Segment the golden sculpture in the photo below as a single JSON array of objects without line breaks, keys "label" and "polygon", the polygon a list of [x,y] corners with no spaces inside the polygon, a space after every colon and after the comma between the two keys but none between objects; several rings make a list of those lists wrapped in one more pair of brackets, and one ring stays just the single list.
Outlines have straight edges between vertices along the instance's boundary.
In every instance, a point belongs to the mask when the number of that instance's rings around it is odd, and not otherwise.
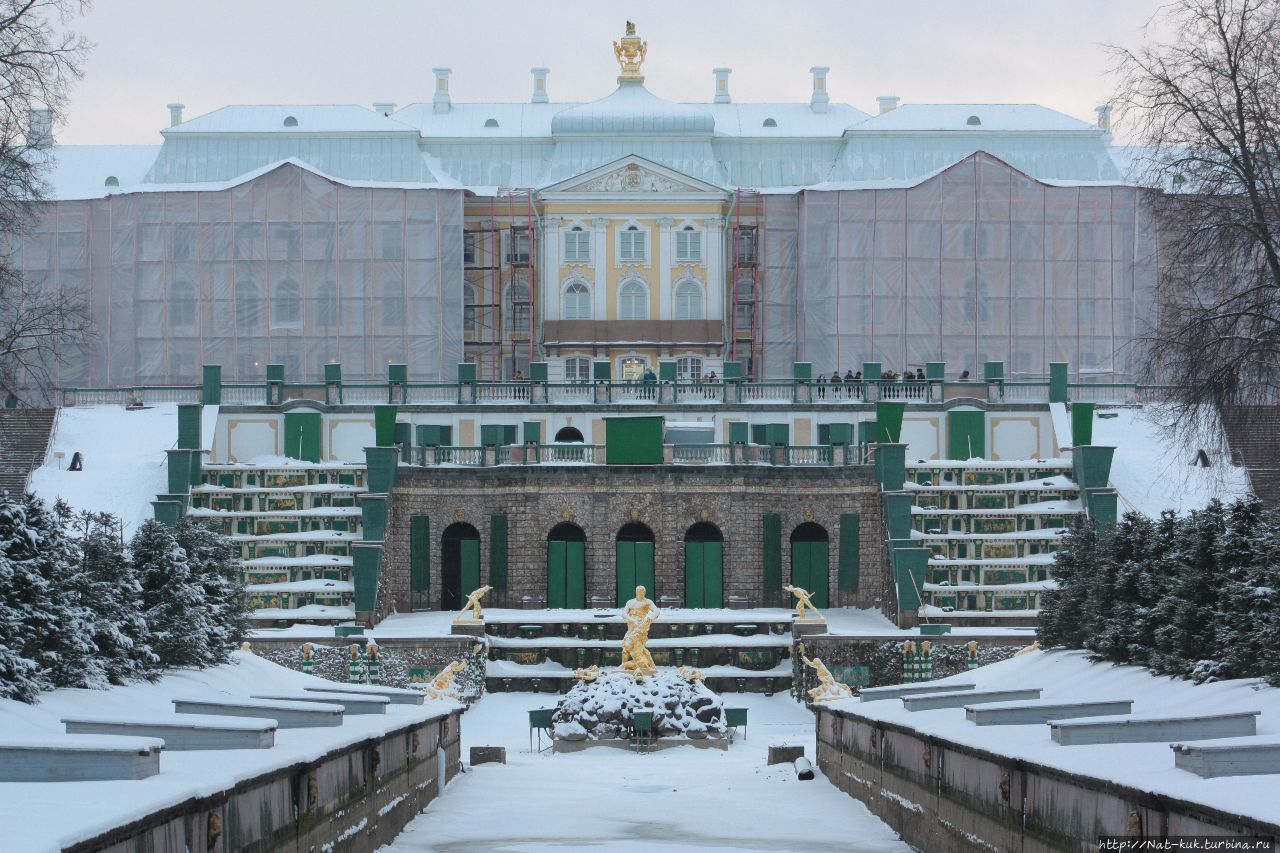
[{"label": "golden sculpture", "polygon": [[802,654],[802,659],[804,663],[815,671],[820,682],[818,686],[807,691],[811,702],[826,702],[852,697],[852,690],[848,685],[838,682],[819,658],[810,659]]},{"label": "golden sculpture", "polygon": [[465,669],[466,665],[463,661],[458,660],[450,663],[432,680],[426,690],[427,698],[434,700],[443,699],[461,700],[454,684],[458,673]]},{"label": "golden sculpture", "polygon": [[699,670],[692,667],[684,666],[680,666],[677,671],[681,678],[690,682],[705,680],[705,675]]},{"label": "golden sculpture", "polygon": [[644,78],[641,72],[640,67],[647,55],[647,42],[643,42],[636,34],[634,23],[627,21],[625,35],[620,42],[613,42],[614,53],[622,72],[617,79],[619,83],[628,82],[643,82]]},{"label": "golden sculpture", "polygon": [[1024,655],[1040,651],[1041,647],[1039,641],[1037,640],[1030,645],[1023,648],[1014,654],[1015,657]]},{"label": "golden sculpture", "polygon": [[[472,592],[468,597],[465,604],[454,621],[457,622],[464,622],[471,621],[475,622],[482,621],[482,613],[481,600],[487,592],[492,590],[491,586],[485,585]],[[471,610],[471,617],[467,617],[468,610]]]},{"label": "golden sculpture", "polygon": [[619,671],[627,672],[637,677],[656,674],[657,667],[647,648],[648,635],[651,624],[659,618],[661,612],[654,602],[646,597],[646,589],[642,585],[636,587],[635,597],[628,602],[624,609],[624,614],[628,627],[622,643],[622,663]]},{"label": "golden sculpture", "polygon": [[[792,585],[786,585],[782,588],[791,593],[797,600],[796,607],[798,622],[825,622],[824,617],[813,604],[811,598],[813,593]],[[811,611],[813,615],[807,615],[807,611]]]},{"label": "golden sculpture", "polygon": [[579,680],[586,681],[595,681],[599,676],[601,672],[599,665],[593,665],[587,668],[579,668],[574,670],[574,677]]}]

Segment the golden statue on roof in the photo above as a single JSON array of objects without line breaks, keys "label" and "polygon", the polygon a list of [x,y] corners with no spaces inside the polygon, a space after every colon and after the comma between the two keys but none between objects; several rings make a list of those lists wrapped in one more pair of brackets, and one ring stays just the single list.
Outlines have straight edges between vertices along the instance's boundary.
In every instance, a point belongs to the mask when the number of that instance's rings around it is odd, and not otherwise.
[{"label": "golden statue on roof", "polygon": [[613,45],[615,56],[621,68],[621,73],[617,79],[619,83],[628,82],[644,82],[640,67],[647,55],[647,42],[643,42],[636,34],[634,22],[626,21],[625,36],[619,42],[615,41]]}]

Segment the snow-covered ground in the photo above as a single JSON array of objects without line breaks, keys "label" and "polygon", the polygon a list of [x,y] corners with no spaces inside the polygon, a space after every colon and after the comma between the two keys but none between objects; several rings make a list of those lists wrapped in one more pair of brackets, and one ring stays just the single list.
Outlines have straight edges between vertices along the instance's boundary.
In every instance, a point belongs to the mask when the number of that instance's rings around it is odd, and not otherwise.
[{"label": "snow-covered ground", "polygon": [[[60,408],[45,463],[33,472],[28,487],[37,495],[51,502],[61,497],[75,509],[115,513],[124,522],[126,538],[153,514],[150,501],[168,491],[166,450],[176,446],[178,434],[177,404],[161,404],[133,411],[117,405]],[[202,415],[202,434],[206,450],[211,443],[219,410],[217,406],[205,406]],[[75,452],[82,453],[83,471],[67,471]]]},{"label": "snow-covered ground", "polygon": [[[273,749],[163,752],[158,774],[142,780],[51,783],[0,783],[0,850],[27,853],[59,849],[193,797],[206,796],[233,786],[237,781],[295,763],[315,760],[332,750],[419,719],[428,719],[455,703],[427,701],[424,705],[389,705],[385,715],[347,715],[339,728],[278,729]],[[0,699],[0,731],[5,738],[46,741],[65,733],[61,720],[65,716],[108,716],[126,718],[173,714],[173,697],[231,695],[242,697],[266,690],[296,692],[308,685],[330,685],[334,683],[287,669],[250,654],[236,652],[231,663],[204,670],[175,670],[157,682],[134,684],[105,691],[62,689],[43,694],[36,706]]]},{"label": "snow-covered ground", "polygon": [[421,853],[425,851],[509,851],[523,853],[585,849],[607,853],[679,853],[704,850],[731,851],[903,851],[911,849],[859,802],[834,788],[819,771],[814,781],[799,782],[791,765],[765,766],[770,744],[803,745],[812,761],[815,747],[813,715],[788,696],[764,697],[758,694],[724,694],[726,706],[749,708],[745,740],[740,737],[725,751],[684,746],[640,754],[608,747],[596,747],[573,753],[530,753],[527,711],[552,706],[557,698],[546,694],[505,693],[485,695],[461,720],[464,761],[471,746],[506,746],[508,764],[481,764],[454,780],[384,853]]},{"label": "snow-covered ground", "polygon": [[1204,468],[1194,464],[1197,451],[1215,449],[1207,440],[1204,448],[1173,445],[1160,428],[1161,410],[1157,405],[1141,408],[1100,408],[1096,410],[1093,431],[1093,444],[1116,447],[1110,477],[1111,483],[1119,491],[1121,512],[1135,509],[1155,518],[1167,508],[1181,513],[1204,507],[1213,497],[1227,501],[1249,494],[1247,471],[1220,457],[1214,458],[1212,467]]},{"label": "snow-covered ground", "polygon": [[[979,727],[967,721],[963,708],[908,712],[900,701],[890,700],[867,703],[847,699],[831,705],[876,719],[889,720],[962,744],[1155,793],[1172,796],[1280,824],[1280,774],[1205,779],[1175,767],[1169,742],[1062,746],[1052,741],[1048,724]],[[1280,733],[1280,689],[1265,686],[1260,680],[1236,680],[1200,685],[1152,674],[1143,668],[1091,662],[1085,652],[1052,651],[1028,653],[937,682],[941,684],[970,681],[980,690],[1040,687],[1042,701],[1064,701],[1133,699],[1133,716],[1201,716],[1228,712],[1259,711],[1257,737],[1217,740],[1224,743],[1274,740]]]}]

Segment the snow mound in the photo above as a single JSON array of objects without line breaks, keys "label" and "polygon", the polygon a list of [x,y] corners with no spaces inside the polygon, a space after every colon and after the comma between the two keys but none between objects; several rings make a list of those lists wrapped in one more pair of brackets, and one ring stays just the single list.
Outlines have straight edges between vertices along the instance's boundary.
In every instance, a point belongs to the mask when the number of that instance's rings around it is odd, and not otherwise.
[{"label": "snow mound", "polygon": [[555,738],[566,740],[625,738],[632,727],[636,713],[653,712],[654,734],[658,737],[684,737],[699,739],[711,734],[722,734],[726,731],[723,700],[698,680],[685,680],[675,669],[663,668],[653,677],[637,678],[622,672],[605,673],[593,681],[583,681],[574,686],[558,705],[553,716]]}]

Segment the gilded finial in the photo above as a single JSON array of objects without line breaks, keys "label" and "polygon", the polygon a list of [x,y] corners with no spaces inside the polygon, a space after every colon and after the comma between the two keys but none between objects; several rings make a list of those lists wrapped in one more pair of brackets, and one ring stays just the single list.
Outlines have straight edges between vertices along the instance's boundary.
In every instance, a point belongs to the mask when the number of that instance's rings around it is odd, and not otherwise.
[{"label": "gilded finial", "polygon": [[619,83],[629,82],[642,83],[644,79],[640,67],[647,55],[647,43],[642,41],[636,34],[634,22],[626,21],[625,36],[619,42],[615,41],[613,45],[615,56],[621,68],[621,73],[617,79]]}]

